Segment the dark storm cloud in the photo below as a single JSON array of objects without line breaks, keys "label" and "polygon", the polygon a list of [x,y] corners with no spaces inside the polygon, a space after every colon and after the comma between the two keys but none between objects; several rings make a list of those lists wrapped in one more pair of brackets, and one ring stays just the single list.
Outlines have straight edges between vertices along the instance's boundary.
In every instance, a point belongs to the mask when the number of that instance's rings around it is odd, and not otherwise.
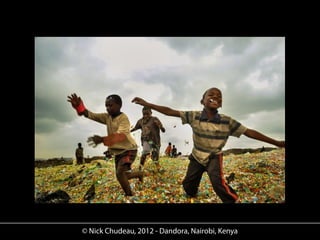
[{"label": "dark storm cloud", "polygon": [[66,102],[65,97],[63,98],[53,99],[42,97],[35,96],[35,116],[36,120],[35,124],[36,132],[41,133],[49,132],[53,131],[63,123],[68,122],[75,118],[75,114],[71,111],[66,111],[66,107],[67,103]]}]

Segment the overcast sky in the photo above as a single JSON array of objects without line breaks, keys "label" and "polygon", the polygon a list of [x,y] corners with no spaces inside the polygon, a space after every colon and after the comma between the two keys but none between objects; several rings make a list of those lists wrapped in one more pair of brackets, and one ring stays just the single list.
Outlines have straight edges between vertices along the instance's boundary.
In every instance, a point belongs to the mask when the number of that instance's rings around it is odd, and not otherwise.
[{"label": "overcast sky", "polygon": [[[223,91],[223,105],[219,112],[230,116],[249,128],[257,130],[270,137],[281,140],[285,140],[285,37],[279,37],[104,37],[35,37],[35,158],[73,157],[78,141],[83,144],[85,156],[101,156],[106,149],[103,145],[93,148],[87,145],[87,138],[95,134],[106,135],[106,126],[78,116],[67,100],[68,95],[75,93],[82,98],[86,107],[93,112],[105,112],[105,98],[111,94],[119,94],[123,101],[122,111],[127,114],[132,126],[142,117],[142,106],[132,103],[132,99],[137,96],[156,104],[168,106],[177,110],[202,110],[200,99],[207,88],[218,87]],[[164,152],[168,142],[172,142],[182,154],[190,154],[192,147],[192,132],[189,125],[182,125],[181,120],[153,111],[153,116],[158,116],[167,131],[161,134],[162,147],[160,151]],[[244,135],[239,138],[230,137],[224,149],[241,148],[273,147],[275,146],[248,138]],[[140,129],[132,134],[140,147]]]}]

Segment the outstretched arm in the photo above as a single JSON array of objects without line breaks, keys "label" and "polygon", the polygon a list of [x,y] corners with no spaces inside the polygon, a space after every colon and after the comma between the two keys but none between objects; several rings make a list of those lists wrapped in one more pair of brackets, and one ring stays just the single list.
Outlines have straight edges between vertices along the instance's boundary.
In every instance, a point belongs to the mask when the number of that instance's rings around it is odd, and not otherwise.
[{"label": "outstretched arm", "polygon": [[129,131],[132,132],[137,130],[141,128],[139,124],[139,121],[137,121],[136,125]]},{"label": "outstretched arm", "polygon": [[165,128],[163,126],[161,122],[158,118],[155,118],[154,122],[159,129],[163,132],[165,132]]},{"label": "outstretched arm", "polygon": [[144,106],[150,107],[150,108],[155,110],[161,113],[169,116],[180,117],[179,111],[175,110],[165,106],[156,105],[148,102],[141,98],[137,97],[136,97],[131,101],[134,103]]},{"label": "outstretched arm", "polygon": [[251,129],[247,129],[244,135],[250,138],[251,138],[268,143],[272,144],[278,147],[285,147],[285,141],[279,141],[269,137],[255,130]]},{"label": "outstretched arm", "polygon": [[89,145],[95,147],[99,144],[102,143],[106,146],[111,146],[115,144],[116,143],[122,142],[122,141],[126,140],[126,135],[123,133],[113,133],[113,134],[106,136],[102,137],[102,136],[95,135],[91,137],[89,137],[87,141]]}]

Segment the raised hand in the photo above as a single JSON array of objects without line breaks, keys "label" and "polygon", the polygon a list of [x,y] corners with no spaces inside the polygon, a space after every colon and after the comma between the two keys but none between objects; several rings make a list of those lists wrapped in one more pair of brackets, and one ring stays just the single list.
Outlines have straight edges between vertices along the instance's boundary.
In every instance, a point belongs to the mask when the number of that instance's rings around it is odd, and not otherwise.
[{"label": "raised hand", "polygon": [[71,96],[68,96],[68,100],[67,101],[71,103],[73,108],[75,108],[75,109],[80,105],[81,101],[82,101],[80,97],[79,97],[74,93],[75,94],[71,94]]},{"label": "raised hand", "polygon": [[134,103],[144,106],[146,106],[147,102],[143,99],[138,97],[136,97],[131,101]]},{"label": "raised hand", "polygon": [[71,103],[73,108],[77,110],[78,115],[82,115],[86,109],[83,102],[81,98],[79,97],[74,93],[75,94],[71,94],[71,96],[68,96],[68,100],[67,101]]}]

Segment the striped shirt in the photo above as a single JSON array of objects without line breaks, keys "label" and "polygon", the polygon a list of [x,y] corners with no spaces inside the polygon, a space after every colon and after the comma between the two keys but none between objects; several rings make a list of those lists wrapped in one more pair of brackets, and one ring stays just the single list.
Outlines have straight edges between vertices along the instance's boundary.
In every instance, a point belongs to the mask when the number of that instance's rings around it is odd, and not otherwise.
[{"label": "striped shirt", "polygon": [[222,149],[226,143],[229,136],[239,137],[248,129],[237,121],[228,116],[221,114],[216,113],[213,119],[209,119],[205,111],[180,111],[180,116],[182,120],[182,124],[189,124],[193,131],[193,139],[194,145],[192,150],[192,154],[195,159],[202,165],[206,166],[209,160],[210,154],[217,154],[222,152]]},{"label": "striped shirt", "polygon": [[128,118],[126,114],[122,113],[119,115],[113,118],[107,113],[95,113],[88,111],[88,118],[95,121],[106,125],[108,135],[110,135],[114,133],[123,133],[127,136],[126,140],[115,144],[109,147],[108,150],[113,154],[117,155],[122,153],[128,150],[137,150],[137,146],[136,142],[132,136],[131,137],[130,128],[130,123]]}]

